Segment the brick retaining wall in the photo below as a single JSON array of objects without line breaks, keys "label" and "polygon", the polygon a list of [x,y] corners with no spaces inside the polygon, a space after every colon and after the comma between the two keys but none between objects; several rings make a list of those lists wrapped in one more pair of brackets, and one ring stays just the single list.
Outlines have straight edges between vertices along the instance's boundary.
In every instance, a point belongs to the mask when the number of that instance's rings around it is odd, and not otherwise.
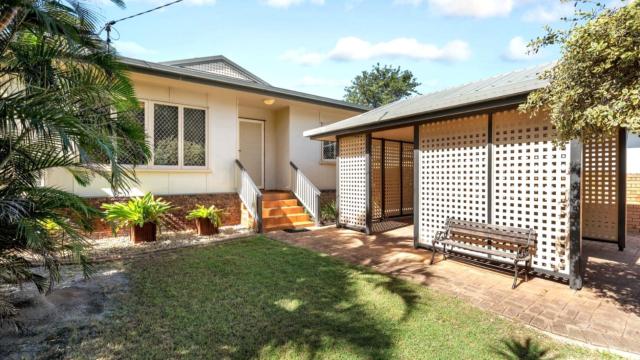
[{"label": "brick retaining wall", "polygon": [[[158,196],[169,202],[175,207],[167,218],[165,224],[165,228],[172,231],[196,230],[194,222],[185,220],[185,215],[199,204],[207,206],[216,205],[217,207],[226,209],[226,213],[223,216],[223,225],[235,225],[240,224],[241,218],[241,203],[237,193],[217,193],[213,194],[172,195],[160,195]],[[99,238],[112,236],[111,228],[103,220],[97,220],[94,224],[94,232],[88,236],[94,238]],[[108,197],[102,197],[98,198],[87,198],[88,203],[96,208],[100,208],[101,204],[121,201],[125,201],[129,198],[123,197],[118,198]],[[120,234],[126,234],[127,230],[122,230]]]},{"label": "brick retaining wall", "polygon": [[627,231],[633,233],[640,233],[640,174],[628,174],[627,179],[626,188],[627,192],[626,196],[627,208]]}]

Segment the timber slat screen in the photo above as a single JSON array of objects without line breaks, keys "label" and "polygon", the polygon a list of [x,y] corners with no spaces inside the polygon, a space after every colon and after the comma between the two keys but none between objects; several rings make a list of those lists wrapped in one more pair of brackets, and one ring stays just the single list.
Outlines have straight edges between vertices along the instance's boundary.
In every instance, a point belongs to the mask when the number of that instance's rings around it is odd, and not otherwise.
[{"label": "timber slat screen", "polygon": [[383,219],[413,214],[413,143],[392,140],[373,138],[371,155],[372,167],[372,220],[378,221]]},{"label": "timber slat screen", "polygon": [[418,244],[431,246],[435,233],[443,229],[447,219],[452,218],[481,223],[490,222],[495,225],[534,229],[537,234],[537,251],[533,259],[533,269],[566,277],[569,273],[568,260],[570,230],[568,204],[569,198],[570,146],[556,147],[553,142],[554,129],[542,114],[533,118],[513,110],[489,114],[423,124],[418,127],[419,167],[417,189],[420,202],[418,225]]},{"label": "timber slat screen", "polygon": [[583,154],[583,237],[610,242],[618,242],[618,204],[617,199],[618,183],[618,137],[614,135],[603,138],[591,139],[584,141]]}]

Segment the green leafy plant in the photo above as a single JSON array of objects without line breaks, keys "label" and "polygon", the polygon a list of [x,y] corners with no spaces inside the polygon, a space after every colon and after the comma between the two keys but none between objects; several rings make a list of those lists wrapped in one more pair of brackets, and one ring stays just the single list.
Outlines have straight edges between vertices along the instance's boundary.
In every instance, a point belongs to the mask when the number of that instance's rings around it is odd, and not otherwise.
[{"label": "green leafy plant", "polygon": [[337,209],[335,201],[331,201],[322,205],[320,211],[320,215],[322,222],[327,223],[335,222],[337,218],[338,212],[337,214]]},{"label": "green leafy plant", "polygon": [[200,218],[208,218],[215,227],[220,227],[222,224],[222,219],[221,215],[224,213],[224,209],[220,209],[213,205],[207,208],[203,205],[197,205],[197,207],[189,212],[186,217],[187,220],[194,220]]},{"label": "green leafy plant", "polygon": [[101,208],[105,209],[104,214],[105,220],[111,224],[115,231],[125,227],[136,226],[142,227],[146,223],[154,223],[159,225],[168,211],[172,209],[171,203],[165,201],[161,198],[155,198],[150,192],[141,197],[132,198],[126,202],[121,202],[109,204],[103,204]]}]

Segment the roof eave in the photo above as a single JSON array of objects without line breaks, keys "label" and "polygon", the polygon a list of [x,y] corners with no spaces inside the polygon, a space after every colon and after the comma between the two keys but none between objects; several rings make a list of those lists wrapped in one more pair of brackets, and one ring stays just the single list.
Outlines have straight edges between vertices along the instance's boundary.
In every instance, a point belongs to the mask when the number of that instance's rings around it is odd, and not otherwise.
[{"label": "roof eave", "polygon": [[252,83],[244,83],[239,80],[227,79],[218,79],[211,75],[194,73],[194,70],[145,61],[131,58],[121,57],[120,61],[132,71],[170,78],[177,80],[186,81],[230,89],[250,92],[258,94],[277,97],[290,100],[298,101],[358,112],[365,112],[371,109],[365,107],[336,100],[290,90],[277,88],[269,85]]},{"label": "roof eave", "polygon": [[375,131],[379,131],[406,126],[419,124],[427,122],[472,115],[511,108],[515,107],[525,101],[529,93],[536,89],[526,91],[492,99],[484,100],[451,107],[428,111],[382,121],[377,121],[374,123],[358,125],[350,128],[314,133],[313,130],[306,131],[303,135],[315,140],[324,139],[328,137],[336,137],[353,134]]}]

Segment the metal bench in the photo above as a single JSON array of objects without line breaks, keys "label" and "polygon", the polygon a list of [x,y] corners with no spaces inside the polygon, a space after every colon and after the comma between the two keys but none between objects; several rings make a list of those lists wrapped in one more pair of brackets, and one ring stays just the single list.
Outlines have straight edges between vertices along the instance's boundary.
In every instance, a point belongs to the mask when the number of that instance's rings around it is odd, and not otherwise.
[{"label": "metal bench", "polygon": [[[451,218],[447,221],[445,229],[436,233],[433,242],[433,251],[430,263],[433,264],[436,252],[441,251],[445,260],[448,254],[464,255],[472,257],[480,257],[490,260],[504,263],[513,264],[515,268],[512,288],[516,287],[519,271],[518,263],[522,263],[524,267],[524,279],[528,282],[528,274],[530,270],[532,259],[536,251],[537,235],[533,229],[527,229],[503,226],[460,220]],[[439,244],[442,249],[437,249]]]}]

